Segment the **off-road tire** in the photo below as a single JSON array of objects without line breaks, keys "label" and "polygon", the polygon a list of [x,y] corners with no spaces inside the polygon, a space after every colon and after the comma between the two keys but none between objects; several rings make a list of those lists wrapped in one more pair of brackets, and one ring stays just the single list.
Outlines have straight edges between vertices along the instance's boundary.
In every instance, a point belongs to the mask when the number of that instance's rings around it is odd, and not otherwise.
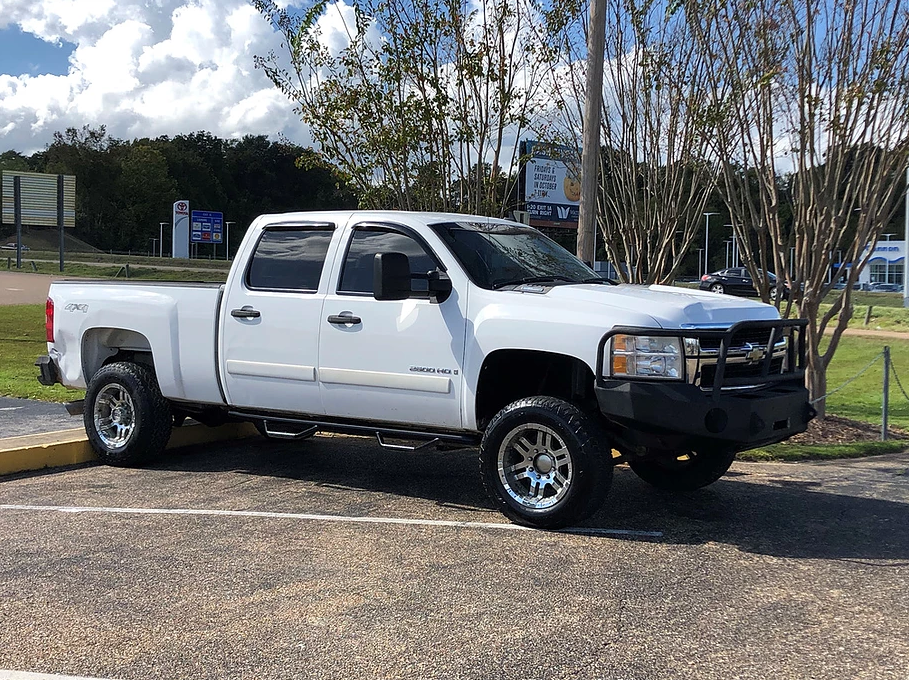
[{"label": "off-road tire", "polygon": [[[115,466],[132,467],[148,461],[163,452],[169,440],[174,422],[170,404],[162,395],[154,372],[145,366],[130,362],[116,362],[102,367],[92,378],[87,388],[83,418],[88,440],[102,463]],[[128,439],[121,446],[111,446],[103,440],[95,424],[95,414],[96,402],[100,393],[113,384],[123,388],[132,401],[133,427]]]},{"label": "off-road tire", "polygon": [[714,451],[694,454],[690,461],[682,464],[657,458],[630,460],[629,465],[633,472],[644,481],[661,490],[676,492],[684,492],[693,491],[707,486],[719,480],[728,470],[735,458],[735,452]]},{"label": "off-road tire", "polygon": [[[593,418],[584,414],[577,406],[553,397],[538,396],[521,399],[506,406],[491,420],[485,431],[480,447],[479,460],[482,479],[487,492],[498,509],[511,520],[519,524],[544,529],[558,529],[587,518],[598,510],[607,496],[613,478],[613,465],[611,461],[611,445],[604,431]],[[571,475],[563,497],[550,507],[542,509],[530,508],[515,499],[509,492],[500,475],[499,453],[507,438],[522,426],[540,425],[554,432],[564,445],[571,459]]]}]

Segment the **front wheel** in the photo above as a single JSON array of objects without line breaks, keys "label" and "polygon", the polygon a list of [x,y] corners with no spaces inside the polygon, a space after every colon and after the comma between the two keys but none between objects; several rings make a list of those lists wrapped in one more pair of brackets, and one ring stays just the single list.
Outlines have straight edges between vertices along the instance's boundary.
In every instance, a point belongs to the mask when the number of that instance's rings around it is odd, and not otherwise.
[{"label": "front wheel", "polygon": [[677,457],[653,458],[629,461],[629,466],[636,475],[644,481],[661,490],[679,492],[692,491],[709,485],[720,479],[728,470],[735,458],[735,452],[712,451],[714,452],[690,452]]},{"label": "front wheel", "polygon": [[546,529],[558,529],[593,514],[600,507],[610,487],[613,473],[611,449],[597,423],[584,414],[574,405],[552,397],[532,397],[519,400],[503,408],[488,425],[480,449],[480,467],[486,489],[500,511],[516,523]]},{"label": "front wheel", "polygon": [[103,464],[133,467],[161,453],[169,440],[174,420],[170,405],[162,395],[155,374],[144,366],[129,362],[117,362],[102,367],[92,378],[86,391],[84,423],[89,442]]}]

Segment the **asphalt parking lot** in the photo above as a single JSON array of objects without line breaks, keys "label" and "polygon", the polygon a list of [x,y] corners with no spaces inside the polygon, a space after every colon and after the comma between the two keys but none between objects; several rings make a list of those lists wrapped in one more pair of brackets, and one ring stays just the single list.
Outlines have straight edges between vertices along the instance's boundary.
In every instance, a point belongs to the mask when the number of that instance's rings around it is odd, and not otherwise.
[{"label": "asphalt parking lot", "polygon": [[4,397],[0,397],[0,437],[11,437],[80,427],[83,420],[79,417],[73,417],[68,414],[63,404],[33,400]]},{"label": "asphalt parking lot", "polygon": [[486,501],[470,451],[404,453],[383,451],[367,439],[319,437],[299,444],[252,440],[184,449],[143,470],[91,466],[0,480],[0,669],[111,678],[891,678],[909,678],[909,454],[821,464],[736,464],[729,476],[707,490],[681,497],[657,492],[620,467],[607,506],[578,533],[548,533],[510,528]]}]

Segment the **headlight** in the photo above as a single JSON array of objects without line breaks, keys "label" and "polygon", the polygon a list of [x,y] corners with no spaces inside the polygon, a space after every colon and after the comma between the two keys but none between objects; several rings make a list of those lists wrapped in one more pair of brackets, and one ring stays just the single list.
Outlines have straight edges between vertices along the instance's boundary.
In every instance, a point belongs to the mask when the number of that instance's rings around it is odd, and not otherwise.
[{"label": "headlight", "polygon": [[637,336],[620,334],[612,337],[609,361],[610,373],[612,377],[637,377],[671,379],[683,379],[684,357],[681,352],[681,342],[679,338],[667,337]]}]

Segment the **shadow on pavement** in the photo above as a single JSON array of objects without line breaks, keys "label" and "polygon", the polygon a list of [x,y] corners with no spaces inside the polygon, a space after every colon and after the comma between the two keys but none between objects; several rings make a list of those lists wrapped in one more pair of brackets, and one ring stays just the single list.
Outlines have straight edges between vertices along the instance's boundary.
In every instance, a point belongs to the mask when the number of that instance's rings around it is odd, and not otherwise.
[{"label": "shadow on pavement", "polygon": [[[782,557],[871,560],[909,560],[909,503],[844,495],[826,481],[821,466],[813,466],[817,471],[812,480],[787,478],[786,470],[796,470],[802,465],[780,466],[780,474],[763,482],[749,481],[750,473],[737,471],[708,488],[688,494],[662,493],[641,481],[626,467],[617,468],[612,490],[604,508],[584,526],[664,532],[661,541],[680,544],[725,543],[751,553]],[[300,480],[326,487],[381,493],[428,500],[440,505],[486,512],[493,509],[480,483],[475,450],[411,452],[386,451],[364,439],[318,438],[301,442],[269,442],[256,440],[214,447],[200,447],[170,454],[153,468],[163,470],[201,472],[241,472],[245,474]]]}]

